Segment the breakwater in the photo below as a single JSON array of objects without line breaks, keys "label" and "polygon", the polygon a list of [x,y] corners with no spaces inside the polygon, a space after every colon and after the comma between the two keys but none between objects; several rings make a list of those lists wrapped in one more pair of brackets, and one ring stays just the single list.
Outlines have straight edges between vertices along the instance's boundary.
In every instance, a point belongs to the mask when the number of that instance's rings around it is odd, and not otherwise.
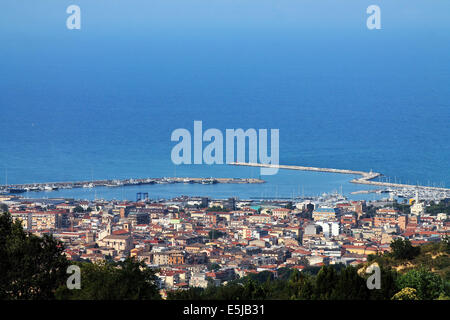
[{"label": "breakwater", "polygon": [[448,188],[426,186],[395,183],[388,182],[374,181],[373,180],[383,175],[377,172],[370,172],[342,169],[311,167],[291,165],[278,165],[268,164],[250,163],[234,162],[230,165],[275,168],[291,170],[309,171],[324,172],[336,173],[341,174],[356,175],[361,176],[353,179],[349,182],[356,184],[360,184],[385,187],[392,188],[415,189],[425,191],[430,191],[439,192],[450,193],[450,189]]},{"label": "breakwater", "polygon": [[132,178],[128,179],[103,180],[85,181],[63,182],[30,183],[24,184],[13,184],[2,186],[0,188],[1,192],[10,194],[37,191],[52,191],[60,189],[85,188],[106,187],[115,188],[113,187],[132,186],[143,185],[160,184],[183,183],[212,184],[220,183],[231,184],[256,184],[265,183],[265,180],[250,178],[209,178],[187,177],[165,177],[163,178],[150,178],[136,179]]}]

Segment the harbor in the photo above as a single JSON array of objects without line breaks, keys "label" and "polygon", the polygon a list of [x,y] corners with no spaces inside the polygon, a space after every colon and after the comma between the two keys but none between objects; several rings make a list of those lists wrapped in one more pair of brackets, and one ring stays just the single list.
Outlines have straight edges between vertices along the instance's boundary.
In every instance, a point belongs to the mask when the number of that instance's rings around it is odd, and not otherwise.
[{"label": "harbor", "polygon": [[420,198],[430,200],[438,200],[448,198],[450,197],[450,188],[407,184],[377,181],[373,181],[383,175],[380,173],[371,171],[369,172],[344,169],[325,168],[290,165],[278,165],[270,164],[250,163],[234,162],[230,165],[243,166],[276,168],[289,170],[310,171],[334,173],[361,176],[350,180],[350,183],[357,184],[381,187],[385,187],[385,189],[366,190],[358,192],[354,192],[353,194],[364,193],[389,193],[392,197],[411,198],[417,193],[419,194]]},{"label": "harbor", "polygon": [[208,185],[215,184],[261,184],[266,182],[264,180],[253,178],[212,178],[184,177],[164,177],[162,178],[146,178],[136,179],[132,178],[128,179],[101,180],[89,181],[63,182],[30,183],[24,184],[11,184],[0,187],[0,193],[7,194],[16,194],[29,192],[55,191],[61,189],[90,188],[104,187],[115,188],[120,187],[159,184],[173,184],[177,183],[194,184],[204,184]]}]

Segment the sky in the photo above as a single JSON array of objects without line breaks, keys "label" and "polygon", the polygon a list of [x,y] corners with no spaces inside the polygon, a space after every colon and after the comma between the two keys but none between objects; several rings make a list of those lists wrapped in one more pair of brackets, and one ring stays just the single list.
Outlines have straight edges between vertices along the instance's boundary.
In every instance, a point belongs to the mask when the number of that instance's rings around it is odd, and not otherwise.
[{"label": "sky", "polygon": [[365,29],[366,9],[369,5],[379,5],[382,11],[382,26],[385,31],[403,29],[408,29],[412,32],[420,32],[428,29],[448,31],[450,26],[449,12],[450,2],[446,0],[316,0],[71,0],[2,0],[2,9],[0,13],[0,34],[29,35],[39,36],[68,34],[65,28],[66,8],[73,4],[80,6],[82,13],[82,32],[98,35],[114,35],[120,37],[174,31],[182,32],[193,29],[203,33],[219,29],[250,29],[257,28],[264,30],[277,28],[286,29],[307,29],[313,33],[320,30],[340,30],[350,28],[356,31]]}]

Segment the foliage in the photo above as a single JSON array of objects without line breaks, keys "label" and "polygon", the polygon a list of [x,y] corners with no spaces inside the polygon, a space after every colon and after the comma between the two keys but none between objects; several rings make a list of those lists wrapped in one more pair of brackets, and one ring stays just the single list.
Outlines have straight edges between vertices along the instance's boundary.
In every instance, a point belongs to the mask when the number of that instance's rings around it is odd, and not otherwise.
[{"label": "foliage", "polygon": [[353,267],[331,266],[325,266],[320,269],[316,276],[309,273],[301,272],[296,269],[280,269],[280,277],[275,278],[272,273],[267,271],[256,274],[251,274],[245,277],[217,287],[213,286],[209,286],[205,289],[197,288],[192,288],[185,290],[173,291],[168,294],[168,299],[187,299],[193,297],[198,300],[241,300],[245,299],[256,300],[264,299],[287,300],[291,299],[296,300],[334,300],[379,299],[374,294],[375,291],[388,294],[388,296],[383,296],[384,299],[389,299],[397,290],[371,290],[367,289],[366,282],[364,278],[358,275],[357,269]]},{"label": "foliage", "polygon": [[416,249],[419,253],[409,260],[405,260],[402,255],[398,255],[403,258],[397,258],[393,253],[386,253],[382,255],[368,255],[368,262],[375,262],[387,268],[400,268],[403,272],[407,272],[408,270],[422,268],[429,270],[438,275],[445,281],[450,281],[450,245],[447,237],[445,237],[439,242],[434,242],[422,245]]},{"label": "foliage", "polygon": [[394,201],[393,206],[393,208],[399,211],[400,213],[405,214],[410,214],[410,205],[408,204],[401,204],[396,201]]},{"label": "foliage", "polygon": [[208,237],[208,238],[212,240],[217,239],[224,236],[225,234],[222,232],[214,229],[210,231],[209,230]]},{"label": "foliage", "polygon": [[70,299],[81,300],[141,300],[160,299],[160,297],[156,283],[156,277],[154,271],[146,267],[144,263],[138,262],[131,258],[128,258],[122,262],[116,263],[107,262],[93,263],[79,263],[81,270],[81,289],[77,290],[76,289],[70,290],[65,286],[59,288],[57,294],[57,298],[66,300]]},{"label": "foliage", "polygon": [[391,242],[390,246],[392,250],[392,255],[395,259],[404,260],[410,260],[417,256],[420,252],[420,248],[412,246],[412,245],[410,241],[406,239],[404,240],[400,238],[398,238]]},{"label": "foliage", "polygon": [[0,215],[0,298],[9,300],[24,299],[50,299],[54,298],[54,293],[57,287],[61,285],[65,280],[68,263],[64,254],[62,244],[51,236],[47,235],[40,237],[31,234],[24,231],[20,221],[13,222],[10,214],[7,212]]},{"label": "foliage", "polygon": [[1,203],[0,206],[0,213],[3,213],[8,212],[8,206],[5,204]]},{"label": "foliage", "polygon": [[433,203],[428,206],[425,207],[425,212],[430,214],[432,215],[436,215],[439,213],[445,213],[450,214],[450,205],[444,201],[440,201],[437,205]]},{"label": "foliage", "polygon": [[79,205],[77,206],[73,209],[73,212],[78,213],[82,213],[86,211]]},{"label": "foliage", "polygon": [[417,290],[413,288],[407,287],[405,287],[400,291],[395,294],[392,298],[392,300],[419,300],[418,296],[417,295]]},{"label": "foliage", "polygon": [[69,262],[63,252],[64,248],[61,242],[48,235],[41,237],[25,232],[20,221],[12,222],[11,214],[7,212],[0,215],[0,299],[16,300],[21,299],[33,300],[44,299],[159,299],[160,297],[156,283],[155,273],[143,264],[130,259],[118,263],[106,262],[95,264],[87,262],[76,262],[81,268],[81,289],[69,290],[66,286],[67,276],[66,272]]},{"label": "foliage", "polygon": [[417,290],[417,296],[422,300],[430,300],[438,298],[444,291],[444,283],[442,279],[437,275],[422,268],[420,269],[414,269],[409,271],[405,274],[398,278],[398,284],[399,288],[413,288]]}]

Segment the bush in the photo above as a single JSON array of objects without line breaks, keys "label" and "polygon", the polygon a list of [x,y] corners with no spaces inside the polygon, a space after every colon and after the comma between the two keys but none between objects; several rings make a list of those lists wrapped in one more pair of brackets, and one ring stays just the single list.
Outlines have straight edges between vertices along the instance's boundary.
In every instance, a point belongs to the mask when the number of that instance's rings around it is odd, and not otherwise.
[{"label": "bush", "polygon": [[419,300],[418,296],[417,295],[417,290],[413,288],[407,287],[405,287],[400,291],[395,294],[392,298],[392,300]]},{"label": "bush", "polygon": [[417,290],[417,295],[419,299],[424,300],[430,300],[437,299],[444,291],[444,284],[441,278],[437,275],[422,268],[417,270],[411,270],[406,273],[398,278],[398,284],[399,288],[413,288]]}]

